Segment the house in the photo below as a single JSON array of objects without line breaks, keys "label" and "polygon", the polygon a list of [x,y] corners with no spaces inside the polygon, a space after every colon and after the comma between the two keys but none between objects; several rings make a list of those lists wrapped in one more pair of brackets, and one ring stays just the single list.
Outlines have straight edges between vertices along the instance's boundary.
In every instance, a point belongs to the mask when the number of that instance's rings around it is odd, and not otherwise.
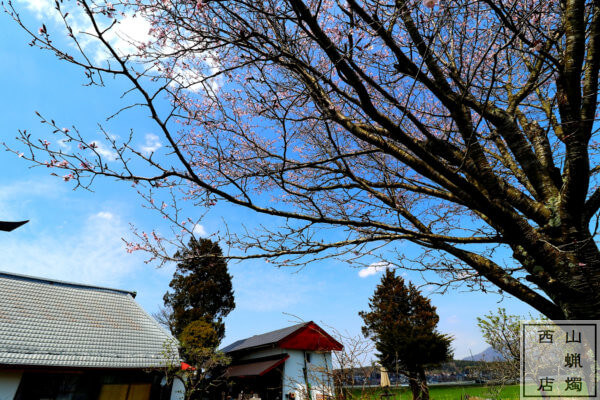
[{"label": "house", "polygon": [[171,400],[183,398],[182,381],[169,382],[164,373],[166,366],[179,364],[176,344],[172,336],[164,329],[135,302],[135,292],[0,272],[0,400],[74,399],[125,400]]},{"label": "house", "polygon": [[332,351],[340,351],[344,347],[320,327],[312,321],[239,340],[221,350],[233,359],[225,374],[233,384],[229,386],[229,395],[233,398],[257,397],[263,400],[322,400],[333,395],[333,380]]}]

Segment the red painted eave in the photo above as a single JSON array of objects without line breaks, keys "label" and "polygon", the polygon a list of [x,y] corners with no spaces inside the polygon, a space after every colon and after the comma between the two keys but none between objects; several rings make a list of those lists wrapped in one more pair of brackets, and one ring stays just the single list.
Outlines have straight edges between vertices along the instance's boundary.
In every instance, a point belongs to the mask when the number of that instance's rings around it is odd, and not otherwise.
[{"label": "red painted eave", "polygon": [[343,346],[315,323],[311,321],[302,327],[279,341],[278,346],[284,349],[292,349],[316,351],[339,351],[343,349]]}]

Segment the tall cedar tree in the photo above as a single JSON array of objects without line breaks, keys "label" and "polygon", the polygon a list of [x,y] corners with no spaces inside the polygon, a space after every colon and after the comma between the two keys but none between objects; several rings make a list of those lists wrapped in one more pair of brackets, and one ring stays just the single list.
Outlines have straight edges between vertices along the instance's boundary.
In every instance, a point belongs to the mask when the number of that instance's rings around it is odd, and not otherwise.
[{"label": "tall cedar tree", "polygon": [[172,309],[169,323],[172,333],[178,338],[192,322],[203,321],[214,326],[217,337],[217,345],[223,337],[225,330],[222,320],[235,307],[234,294],[231,281],[231,276],[228,272],[227,265],[219,245],[209,239],[197,239],[191,238],[187,250],[176,252],[175,257],[184,260],[177,264],[176,270],[169,286],[174,290],[171,292],[167,292],[164,297],[164,305]]},{"label": "tall cedar tree", "polygon": [[452,359],[452,354],[450,349],[451,337],[436,332],[436,326],[439,320],[435,307],[431,305],[430,300],[421,295],[420,291],[411,283],[406,286],[404,280],[388,268],[369,303],[370,312],[359,312],[365,324],[362,329],[364,335],[374,340],[380,363],[390,371],[397,371],[407,376],[414,400],[429,400],[429,393],[424,368],[429,367]]}]

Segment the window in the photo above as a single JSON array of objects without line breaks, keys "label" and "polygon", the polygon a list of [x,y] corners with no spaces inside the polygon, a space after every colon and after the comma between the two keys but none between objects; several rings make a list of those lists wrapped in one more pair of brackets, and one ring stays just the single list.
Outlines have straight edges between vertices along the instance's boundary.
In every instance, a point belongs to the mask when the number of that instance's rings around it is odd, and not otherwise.
[{"label": "window", "polygon": [[99,400],[147,400],[150,398],[151,384],[103,384],[101,390]]}]

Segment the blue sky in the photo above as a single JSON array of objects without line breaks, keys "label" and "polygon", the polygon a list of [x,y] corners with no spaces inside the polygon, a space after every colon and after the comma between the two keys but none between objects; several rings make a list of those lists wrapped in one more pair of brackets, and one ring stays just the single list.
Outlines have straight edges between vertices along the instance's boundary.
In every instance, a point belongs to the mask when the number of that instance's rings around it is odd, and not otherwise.
[{"label": "blue sky", "polygon": [[[141,207],[142,202],[136,191],[127,184],[104,179],[95,183],[93,192],[72,189],[72,185],[50,175],[47,168],[30,168],[30,164],[8,152],[0,152],[0,219],[31,219],[30,223],[12,233],[0,235],[0,270],[128,289],[137,291],[140,304],[150,313],[157,311],[173,271],[173,265],[158,269],[155,264],[145,264],[145,254],[126,252],[121,238],[131,238],[130,224],[144,230],[168,228],[158,215]],[[368,300],[380,278],[381,272],[361,271],[335,259],[314,263],[299,271],[276,268],[259,260],[230,264],[237,307],[226,319],[227,332],[224,344],[244,337],[285,326],[298,320],[312,320],[350,335],[360,335],[361,320],[356,313],[367,308]],[[120,83],[109,81],[106,88],[83,88],[83,72],[27,45],[29,40],[6,15],[2,15],[0,26],[3,34],[0,40],[0,77],[4,95],[0,99],[3,112],[2,141],[14,148],[20,148],[15,138],[18,129],[25,129],[39,137],[52,137],[33,114],[36,110],[66,127],[76,125],[92,140],[100,138],[96,124],[119,108]],[[454,336],[455,358],[462,358],[486,348],[476,325],[476,317],[502,306],[514,314],[528,314],[534,310],[516,300],[506,297],[501,304],[498,296],[474,292],[452,291],[444,295],[430,296],[440,315],[439,330]],[[122,137],[135,127],[134,144],[140,149],[158,146],[155,136],[158,132],[147,117],[139,113],[128,113],[115,123],[107,125],[111,134]],[[250,226],[268,221],[241,208],[221,206],[207,216],[201,224],[207,235],[223,229],[223,217],[234,230],[240,229],[242,222]],[[16,4],[30,10],[26,15],[35,25],[43,16],[49,3],[44,0],[22,0]],[[408,273],[405,278],[421,283],[419,276]]]}]

